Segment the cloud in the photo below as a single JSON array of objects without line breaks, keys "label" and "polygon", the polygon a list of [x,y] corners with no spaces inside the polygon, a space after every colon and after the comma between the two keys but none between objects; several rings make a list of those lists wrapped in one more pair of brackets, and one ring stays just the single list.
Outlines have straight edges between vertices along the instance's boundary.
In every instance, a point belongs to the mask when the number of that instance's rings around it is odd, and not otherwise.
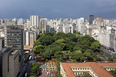
[{"label": "cloud", "polygon": [[94,0],[94,3],[99,7],[104,6],[108,7],[106,6],[112,6],[116,5],[116,0]]},{"label": "cloud", "polygon": [[[92,14],[96,15],[97,16],[103,16],[104,18],[107,17],[116,17],[115,15],[116,11],[115,9],[116,5],[116,0],[1,0],[0,5],[0,18],[4,18],[5,17],[10,18],[14,17],[21,18],[29,18],[30,15],[34,14],[38,15],[37,14],[41,16],[41,17],[52,18],[56,18],[63,17],[61,18],[68,17],[72,18],[83,17],[81,16],[87,17],[87,15]],[[111,14],[113,15],[110,15]]]}]

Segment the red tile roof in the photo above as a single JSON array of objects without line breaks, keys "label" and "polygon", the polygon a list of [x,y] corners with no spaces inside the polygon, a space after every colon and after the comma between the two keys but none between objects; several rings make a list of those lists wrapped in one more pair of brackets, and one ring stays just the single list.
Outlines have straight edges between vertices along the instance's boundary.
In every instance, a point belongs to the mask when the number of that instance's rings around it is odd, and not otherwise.
[{"label": "red tile roof", "polygon": [[96,74],[100,76],[101,77],[114,77],[102,67],[107,66],[116,66],[116,63],[101,63],[91,62],[87,62],[85,63],[60,63],[62,64],[67,76],[68,77],[75,77],[75,76],[71,68],[73,66],[81,67],[81,66],[85,67],[89,67],[92,68],[93,71],[97,73]]}]

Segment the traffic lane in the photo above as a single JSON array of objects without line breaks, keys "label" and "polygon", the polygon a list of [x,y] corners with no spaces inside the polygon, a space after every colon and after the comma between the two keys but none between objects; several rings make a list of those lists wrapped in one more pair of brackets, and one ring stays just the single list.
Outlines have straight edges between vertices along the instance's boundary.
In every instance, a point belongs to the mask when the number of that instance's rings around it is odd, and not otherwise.
[{"label": "traffic lane", "polygon": [[27,77],[29,77],[29,76],[31,72],[31,65],[36,62],[37,61],[35,61],[31,59],[31,61],[30,59],[27,65],[26,74],[27,72]]},{"label": "traffic lane", "polygon": [[36,53],[32,52],[29,54],[33,57],[31,58],[35,58],[35,54]]},{"label": "traffic lane", "polygon": [[31,65],[33,64],[29,63],[27,69],[26,68],[27,73],[26,71],[27,75],[27,77],[29,77],[29,76],[31,72]]}]

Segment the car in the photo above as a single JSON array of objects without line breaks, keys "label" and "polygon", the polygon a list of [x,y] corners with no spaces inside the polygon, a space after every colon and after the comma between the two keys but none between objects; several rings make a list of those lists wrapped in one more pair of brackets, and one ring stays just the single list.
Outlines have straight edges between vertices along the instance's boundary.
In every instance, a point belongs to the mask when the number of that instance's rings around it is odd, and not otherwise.
[{"label": "car", "polygon": [[32,55],[31,57],[30,55],[29,60],[32,59]]},{"label": "car", "polygon": [[27,73],[25,73],[25,77],[27,77]]}]

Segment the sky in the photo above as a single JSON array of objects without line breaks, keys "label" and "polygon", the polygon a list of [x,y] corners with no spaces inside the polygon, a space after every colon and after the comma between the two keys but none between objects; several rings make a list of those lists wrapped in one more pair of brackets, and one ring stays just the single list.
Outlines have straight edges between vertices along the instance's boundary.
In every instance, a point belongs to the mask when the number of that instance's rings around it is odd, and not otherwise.
[{"label": "sky", "polygon": [[50,18],[48,19],[55,18],[75,18],[73,19],[83,17],[87,18],[88,15],[94,15],[95,17],[110,18],[116,18],[116,0],[0,0],[0,19],[3,18],[22,18],[26,19],[30,17],[30,15],[40,15],[41,18]]}]

